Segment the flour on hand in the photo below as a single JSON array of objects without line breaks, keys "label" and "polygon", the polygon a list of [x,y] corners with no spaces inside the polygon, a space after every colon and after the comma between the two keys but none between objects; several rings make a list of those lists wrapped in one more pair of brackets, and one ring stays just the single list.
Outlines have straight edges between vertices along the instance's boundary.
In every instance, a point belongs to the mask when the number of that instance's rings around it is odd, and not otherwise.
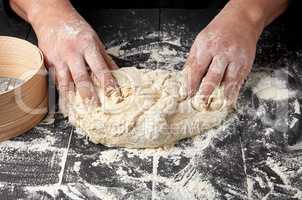
[{"label": "flour on hand", "polygon": [[224,98],[223,88],[218,88],[212,93],[210,107],[205,107],[200,94],[199,90],[193,98],[187,96],[187,88],[184,73],[180,71],[137,69],[133,67],[122,68],[112,72],[119,84],[121,91],[121,96],[117,97],[114,92],[110,97],[105,96],[101,89],[98,89],[98,94],[102,103],[100,107],[90,106],[83,103],[79,94],[77,92],[68,110],[63,111],[69,118],[70,122],[80,129],[92,142],[106,145],[133,148],[152,148],[174,144],[179,140],[196,135],[201,134],[206,130],[219,125],[224,120],[231,109]]}]

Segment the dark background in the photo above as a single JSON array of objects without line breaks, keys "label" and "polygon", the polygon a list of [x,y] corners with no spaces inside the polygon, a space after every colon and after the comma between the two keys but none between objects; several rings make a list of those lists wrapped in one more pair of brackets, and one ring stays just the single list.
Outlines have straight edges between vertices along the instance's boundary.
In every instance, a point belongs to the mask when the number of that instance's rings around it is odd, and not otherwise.
[{"label": "dark background", "polygon": [[204,0],[200,1],[188,0],[154,0],[150,1],[136,0],[114,1],[87,1],[83,2],[82,0],[71,0],[72,3],[77,6],[84,7],[89,8],[87,7],[94,8],[96,7],[101,8],[154,8],[174,8],[193,9],[214,8],[222,8],[223,6],[227,1],[228,0]]},{"label": "dark background", "polygon": [[[84,15],[88,12],[95,11],[101,8],[119,9],[144,8],[142,9],[151,8],[159,8],[160,10],[166,8],[178,9],[207,10],[221,10],[228,1],[229,0],[204,0],[200,1],[196,0],[162,0],[144,1],[140,0],[112,1],[86,1],[84,2],[80,0],[71,0],[72,3],[78,11]],[[287,11],[277,18],[273,23],[277,25],[281,24],[285,26],[285,32],[280,33],[280,37],[283,42],[287,45],[289,49],[297,50],[302,47],[302,29],[299,25],[302,19],[302,1],[296,0],[289,0],[289,5]]]},{"label": "dark background", "polygon": [[[130,0],[120,1],[116,0],[102,1],[92,0],[88,1],[76,0],[70,0],[74,6],[80,13],[84,15],[88,12],[96,12],[102,8],[117,9],[150,9],[159,8],[160,13],[162,9],[169,8],[175,9],[210,10],[221,10],[228,1],[229,0],[204,0],[200,1],[190,0],[154,0],[150,1],[134,0]],[[284,25],[286,31],[279,33],[281,39],[290,49],[297,50],[302,47],[302,30],[299,25],[302,19],[302,14],[301,10],[302,6],[302,1],[298,0],[289,0],[289,5],[287,11],[284,13],[277,19],[272,23],[276,24],[280,24]],[[3,0],[5,9],[8,16],[15,19],[20,20],[10,9],[8,5],[8,0]]]}]

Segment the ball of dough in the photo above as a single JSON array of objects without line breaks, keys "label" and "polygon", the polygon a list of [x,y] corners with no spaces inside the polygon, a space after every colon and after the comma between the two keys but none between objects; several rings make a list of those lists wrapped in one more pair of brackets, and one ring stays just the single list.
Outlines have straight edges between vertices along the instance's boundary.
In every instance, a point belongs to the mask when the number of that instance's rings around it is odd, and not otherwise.
[{"label": "ball of dough", "polygon": [[230,109],[225,102],[222,88],[217,88],[213,93],[211,97],[211,102],[208,108],[205,108],[204,103],[198,94],[191,98],[187,96],[187,88],[184,74],[180,71],[137,69],[133,67],[123,68],[113,71],[113,75],[119,83],[120,89],[118,98],[115,93],[108,97],[103,94],[101,89],[97,89],[102,103],[100,107],[95,107],[83,103],[77,91],[70,107],[65,112],[72,124],[81,129],[83,133],[87,135],[92,142],[112,146],[135,148],[153,148],[176,143],[179,140],[201,134],[206,130],[219,125],[226,118]]}]

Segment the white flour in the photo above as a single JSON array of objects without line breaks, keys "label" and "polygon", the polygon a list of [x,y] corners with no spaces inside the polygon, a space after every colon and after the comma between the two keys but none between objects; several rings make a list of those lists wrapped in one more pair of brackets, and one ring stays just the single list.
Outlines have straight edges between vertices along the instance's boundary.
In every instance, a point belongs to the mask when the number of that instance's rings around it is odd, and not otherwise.
[{"label": "white flour", "polygon": [[279,73],[277,72],[268,72],[263,71],[259,72],[253,72],[248,76],[248,80],[246,82],[245,87],[251,88],[253,92],[258,98],[266,100],[274,100],[276,101],[285,100],[295,96],[296,92],[295,91],[291,91],[287,86],[287,84],[286,80],[275,77],[274,78],[274,73]]},{"label": "white flour", "polygon": [[267,100],[276,100],[276,101],[288,99],[294,96],[295,96],[296,92],[288,89],[286,84],[288,83],[284,80],[281,80],[277,78],[269,76],[264,76],[253,89],[253,91],[259,98]]},{"label": "white flour", "polygon": [[36,127],[38,130],[45,134],[45,137],[38,138],[27,142],[21,141],[9,141],[11,140],[5,141],[0,143],[0,148],[3,149],[16,149],[20,151],[36,151],[41,152],[49,150],[56,151],[60,150],[59,149],[52,146],[56,140],[56,139],[53,135],[53,133],[46,129],[41,129],[40,127]]},{"label": "white flour", "polygon": [[[175,45],[180,47],[180,37],[174,38],[169,38],[167,33],[162,33],[165,43],[161,44],[158,42],[154,42],[150,44],[146,45],[139,46],[138,48],[135,48],[124,50],[122,48],[129,43],[128,42],[124,42],[118,45],[109,47],[107,50],[108,53],[117,57],[121,59],[125,59],[130,56],[137,55],[144,53],[150,54],[149,58],[144,63],[140,63],[141,66],[147,68],[151,66],[154,67],[154,63],[155,62],[157,63],[155,67],[163,69],[171,70],[171,66],[174,66],[181,63],[185,63],[185,58],[187,53],[181,51],[181,55],[178,55],[178,52],[169,45]],[[155,33],[151,33],[144,38],[150,38],[155,37],[159,34],[156,31]]]},{"label": "white flour", "polygon": [[98,166],[100,164],[105,164],[110,165],[111,163],[120,161],[122,157],[123,152],[122,152],[117,149],[111,149],[113,150],[102,151],[99,156],[99,159],[92,163],[92,166]]}]

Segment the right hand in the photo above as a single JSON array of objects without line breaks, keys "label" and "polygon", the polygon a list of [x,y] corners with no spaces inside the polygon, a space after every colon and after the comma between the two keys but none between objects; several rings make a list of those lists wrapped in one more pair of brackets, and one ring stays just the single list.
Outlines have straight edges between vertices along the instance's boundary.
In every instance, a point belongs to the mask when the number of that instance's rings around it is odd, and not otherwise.
[{"label": "right hand", "polygon": [[60,98],[68,100],[67,96],[74,93],[74,86],[76,87],[83,100],[88,100],[98,105],[101,103],[97,95],[90,76],[89,73],[90,70],[100,84],[105,94],[109,95],[114,89],[118,89],[118,84],[109,71],[119,68],[107,53],[101,41],[98,36],[88,23],[74,10],[69,13],[63,13],[59,11],[54,11],[42,13],[40,17],[33,24],[34,29],[38,39],[38,43],[45,56],[47,66],[54,74],[58,89],[60,94]]}]

